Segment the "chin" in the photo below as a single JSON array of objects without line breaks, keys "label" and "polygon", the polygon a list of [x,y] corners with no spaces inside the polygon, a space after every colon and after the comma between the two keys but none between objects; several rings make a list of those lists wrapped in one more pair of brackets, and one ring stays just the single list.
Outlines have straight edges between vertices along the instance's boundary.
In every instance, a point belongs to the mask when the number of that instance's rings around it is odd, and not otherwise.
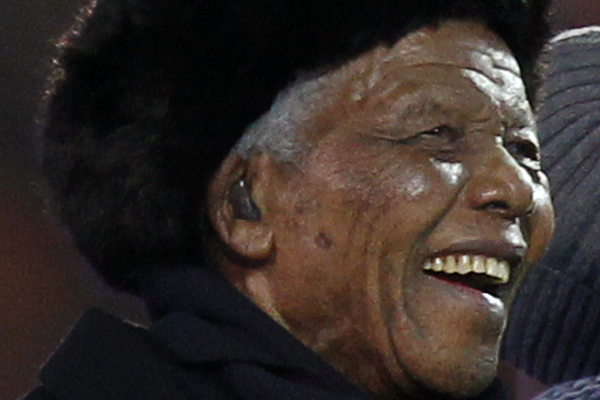
[{"label": "chin", "polygon": [[[399,342],[400,337],[396,337],[395,346],[395,364],[400,365],[402,372],[396,376],[396,382],[404,382],[405,387],[399,389],[406,394],[413,394],[405,397],[416,399],[440,399],[444,398],[455,399],[471,398],[478,395],[490,386],[497,374],[501,334],[493,336],[469,335],[465,331],[458,335],[449,334],[440,340],[440,331],[437,336],[429,336],[429,339],[436,338],[437,340],[421,340],[418,346],[406,346],[406,340]],[[469,340],[456,343],[461,338],[469,337]]]},{"label": "chin", "polygon": [[446,391],[442,391],[438,390],[437,393],[444,393],[453,398],[462,399],[471,398],[480,394],[489,387],[496,375],[497,367],[495,364],[492,372],[487,371],[485,372],[479,371],[475,374],[464,376],[458,376],[455,382],[450,383],[450,384]]},{"label": "chin", "polygon": [[423,389],[423,395],[416,398],[433,399],[447,398],[454,399],[466,399],[474,397],[480,394],[489,387],[496,376],[498,363],[498,352],[496,348],[492,354],[488,354],[484,357],[471,357],[467,356],[466,359],[440,364],[443,360],[436,360],[437,368],[425,372],[423,377],[414,379],[417,385]]}]

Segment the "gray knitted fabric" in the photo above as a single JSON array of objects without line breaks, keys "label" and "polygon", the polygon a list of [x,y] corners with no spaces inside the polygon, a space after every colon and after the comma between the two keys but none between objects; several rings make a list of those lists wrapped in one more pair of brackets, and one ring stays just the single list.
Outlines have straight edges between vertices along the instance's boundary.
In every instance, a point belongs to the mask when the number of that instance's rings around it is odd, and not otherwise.
[{"label": "gray knitted fabric", "polygon": [[539,100],[538,119],[544,166],[550,178],[557,219],[555,235],[546,254],[526,278],[512,308],[503,346],[503,357],[542,382],[549,384],[600,374],[600,28],[593,27],[562,33],[550,43],[543,59],[546,65]]},{"label": "gray knitted fabric", "polygon": [[582,379],[562,384],[549,389],[533,399],[536,400],[600,400],[600,376],[593,377],[583,378]]}]

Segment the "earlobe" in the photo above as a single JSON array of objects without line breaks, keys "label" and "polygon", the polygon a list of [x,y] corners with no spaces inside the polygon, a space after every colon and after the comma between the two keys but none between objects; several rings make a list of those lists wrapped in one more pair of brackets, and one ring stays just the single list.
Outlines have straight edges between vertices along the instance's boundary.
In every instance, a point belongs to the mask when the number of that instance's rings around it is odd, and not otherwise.
[{"label": "earlobe", "polygon": [[242,257],[255,261],[269,258],[273,249],[273,231],[262,216],[260,204],[256,204],[263,196],[256,191],[264,190],[268,186],[267,182],[262,182],[269,177],[261,169],[265,166],[264,162],[249,160],[245,160],[238,156],[229,156],[212,180],[208,190],[209,212],[211,221],[222,242],[231,250]]},{"label": "earlobe", "polygon": [[273,233],[269,226],[261,223],[256,223],[244,220],[236,219],[230,233],[229,242],[229,246],[237,253],[253,260],[260,260],[267,259],[271,254],[273,246]]}]

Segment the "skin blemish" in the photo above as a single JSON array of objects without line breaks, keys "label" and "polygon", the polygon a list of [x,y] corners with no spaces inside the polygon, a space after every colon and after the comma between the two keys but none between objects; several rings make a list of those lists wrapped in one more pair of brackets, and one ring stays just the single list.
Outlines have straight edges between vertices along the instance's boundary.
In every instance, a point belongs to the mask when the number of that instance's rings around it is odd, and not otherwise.
[{"label": "skin blemish", "polygon": [[444,162],[436,160],[432,160],[433,165],[437,169],[440,174],[442,178],[448,185],[453,186],[458,185],[464,173],[464,166],[460,163]]},{"label": "skin blemish", "polygon": [[328,249],[332,247],[333,243],[332,239],[327,236],[324,232],[320,232],[315,238],[315,244],[319,247],[323,249]]}]

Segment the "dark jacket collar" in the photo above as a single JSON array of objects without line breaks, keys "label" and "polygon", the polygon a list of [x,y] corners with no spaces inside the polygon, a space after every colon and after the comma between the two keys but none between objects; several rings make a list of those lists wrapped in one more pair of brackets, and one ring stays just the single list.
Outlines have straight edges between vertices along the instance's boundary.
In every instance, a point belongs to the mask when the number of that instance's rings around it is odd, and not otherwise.
[{"label": "dark jacket collar", "polygon": [[[221,365],[238,365],[240,373],[247,373],[248,369],[241,366],[256,366],[265,371],[271,371],[278,384],[289,378],[290,397],[276,395],[275,391],[267,398],[338,399],[367,399],[364,395],[340,374],[237,291],[229,282],[216,272],[198,267],[178,267],[174,269],[155,271],[139,278],[140,295],[147,302],[153,321],[148,330],[121,321],[99,310],[91,310],[86,313],[44,368],[40,376],[42,383],[58,398],[65,400],[86,399],[90,400],[131,399],[157,400],[166,398],[177,400],[189,398],[171,383],[171,377],[189,375],[198,386],[195,390],[206,398],[222,398],[218,396],[206,397],[201,379],[195,379],[192,371],[210,370]],[[504,398],[502,391],[493,389],[479,397],[489,399]],[[307,384],[312,395],[302,395],[295,384]]]},{"label": "dark jacket collar", "polygon": [[193,266],[181,266],[176,268],[156,270],[139,277],[138,284],[141,296],[146,303],[153,322],[149,332],[161,341],[181,360],[187,363],[202,363],[240,361],[305,372],[311,375],[313,380],[326,387],[334,387],[348,393],[360,393],[345,378],[311,350],[306,347],[235,288],[217,270]]},{"label": "dark jacket collar", "polygon": [[[94,400],[125,398],[150,400],[167,398],[176,400],[188,398],[169,382],[191,376],[195,393],[206,397],[202,375],[194,379],[195,371],[214,370],[226,365],[243,375],[254,367],[264,371],[267,387],[285,382],[284,386],[294,398],[365,399],[364,395],[338,372],[295,338],[234,288],[229,282],[216,272],[205,268],[184,266],[154,271],[139,278],[140,295],[147,303],[152,319],[152,325],[146,329],[123,322],[99,310],[91,310],[86,313],[44,368],[40,376],[42,383],[58,398],[67,400],[84,398]],[[273,391],[264,394],[269,398],[282,398]],[[301,394],[298,389],[319,395]]]}]

